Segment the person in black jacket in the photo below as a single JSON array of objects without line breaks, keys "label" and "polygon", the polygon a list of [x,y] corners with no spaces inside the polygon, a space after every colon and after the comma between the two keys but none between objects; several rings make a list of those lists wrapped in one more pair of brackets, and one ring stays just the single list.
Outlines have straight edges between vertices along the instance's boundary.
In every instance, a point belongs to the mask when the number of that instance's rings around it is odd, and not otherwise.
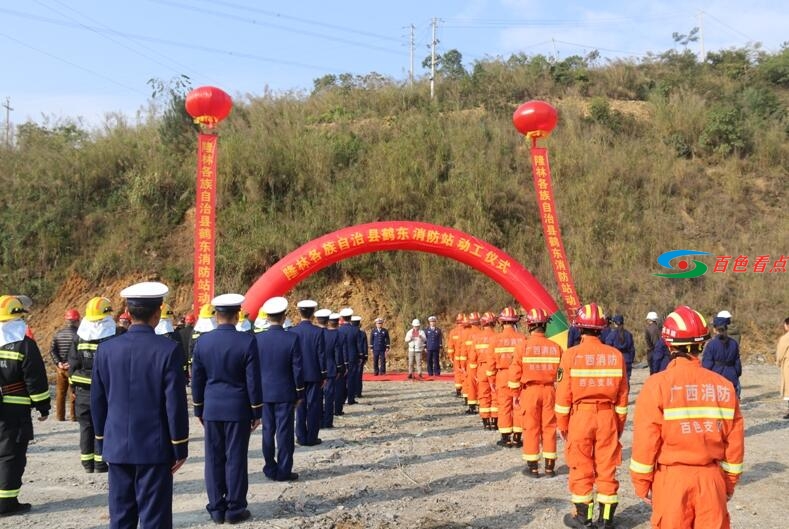
[{"label": "person in black jacket", "polygon": [[[49,353],[56,370],[56,417],[58,421],[66,421],[66,413],[65,404],[68,399],[70,413],[70,421],[76,421],[74,388],[70,385],[68,373],[69,366],[68,361],[68,355],[71,347],[77,336],[76,332],[81,318],[78,310],[71,308],[66,311],[65,316],[66,325],[57,331],[52,341]],[[68,391],[71,386],[71,392]]]},{"label": "person in black jacket", "polygon": [[26,336],[27,327],[21,316],[26,312],[20,301],[16,297],[5,295],[0,297],[0,379],[0,391],[2,398],[0,405],[0,518],[26,512],[32,508],[30,503],[19,503],[18,496],[26,463],[26,454],[29,441],[33,439],[33,426],[31,418],[31,407],[38,411],[40,421],[46,420],[50,410],[50,394],[45,366],[36,342]]}]

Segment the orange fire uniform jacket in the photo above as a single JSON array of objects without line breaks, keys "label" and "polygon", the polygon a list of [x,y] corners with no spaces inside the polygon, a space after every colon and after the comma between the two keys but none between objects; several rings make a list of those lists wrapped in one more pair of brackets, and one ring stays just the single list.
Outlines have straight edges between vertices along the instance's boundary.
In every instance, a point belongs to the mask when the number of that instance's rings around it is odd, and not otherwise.
[{"label": "orange fire uniform jacket", "polygon": [[557,459],[557,453],[555,403],[555,390],[554,385],[563,351],[559,345],[545,337],[545,333],[533,332],[525,342],[521,354],[517,355],[509,370],[508,385],[512,390],[519,392],[519,404],[522,411],[523,441],[523,460],[528,461],[538,461],[540,457],[540,446],[542,442],[542,455],[547,459]]},{"label": "orange fire uniform jacket", "polygon": [[460,356],[461,351],[460,346],[461,333],[463,329],[462,325],[457,325],[452,329],[451,329],[447,343],[447,354],[453,363],[453,371],[455,388],[458,389],[462,388],[463,382],[463,373],[465,369],[465,358]]},{"label": "orange fire uniform jacket", "polygon": [[505,325],[502,331],[498,336],[494,349],[496,377],[496,395],[498,411],[498,429],[501,434],[505,434],[522,431],[522,421],[519,407],[515,407],[515,399],[519,394],[520,383],[516,388],[509,386],[511,366],[524,355],[526,338],[511,325]]},{"label": "orange fire uniform jacket", "polygon": [[597,336],[585,335],[579,345],[569,348],[562,358],[557,376],[558,384],[555,409],[559,431],[566,432],[566,459],[570,468],[569,483],[572,504],[591,503],[594,499],[594,487],[598,488],[597,500],[604,504],[618,503],[618,482],[615,476],[616,468],[621,462],[621,447],[619,440],[627,417],[628,387],[622,354],[616,348],[603,344]]},{"label": "orange fire uniform jacket", "polygon": [[493,386],[495,385],[495,359],[493,351],[495,346],[496,336],[492,327],[486,325],[477,335],[477,339],[475,343],[475,348],[477,352],[477,389],[479,405],[479,410],[481,418],[489,418],[498,416],[498,408],[494,398]]},{"label": "orange fire uniform jacket", "polygon": [[653,509],[652,526],[728,528],[727,495],[731,495],[742,472],[744,451],[744,425],[734,387],[723,377],[702,367],[698,358],[679,357],[671,361],[666,370],[648,378],[636,401],[632,458],[630,464],[631,477],[637,496],[644,498],[652,490]]}]

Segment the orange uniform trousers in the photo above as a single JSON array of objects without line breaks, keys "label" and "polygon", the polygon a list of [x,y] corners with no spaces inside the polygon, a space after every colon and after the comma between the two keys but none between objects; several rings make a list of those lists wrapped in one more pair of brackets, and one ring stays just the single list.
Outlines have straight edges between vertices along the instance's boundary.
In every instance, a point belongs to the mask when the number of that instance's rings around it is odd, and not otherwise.
[{"label": "orange uniform trousers", "polygon": [[730,520],[727,508],[726,483],[722,469],[717,463],[704,466],[676,465],[661,465],[657,464],[652,489],[653,510],[651,520],[652,527],[659,529],[691,529],[695,528],[714,529],[730,529]]},{"label": "orange uniform trousers", "polygon": [[[557,441],[556,437],[557,423],[554,409],[555,401],[555,389],[553,383],[529,383],[521,390],[519,400],[522,413],[523,427],[523,460],[529,462],[539,461],[541,455],[547,459],[557,459]],[[542,444],[542,453],[539,449]]]},{"label": "orange uniform trousers", "polygon": [[496,398],[498,413],[498,431],[502,434],[522,432],[522,423],[521,408],[515,405],[515,398],[519,395],[518,390],[512,389],[508,387],[509,370],[498,370],[496,377]]},{"label": "orange uniform trousers", "polygon": [[566,459],[569,469],[569,489],[572,496],[571,503],[589,503],[594,501],[594,489],[596,485],[598,501],[602,503],[616,503],[619,484],[615,476],[616,470],[621,463],[621,446],[618,433],[619,420],[612,404],[608,403],[581,402],[573,405],[569,420],[568,438],[565,451]]},{"label": "orange uniform trousers", "polygon": [[482,365],[477,368],[477,398],[479,403],[480,417],[484,419],[498,416],[498,410],[497,406],[494,406],[494,394],[491,387],[491,384],[494,379],[485,375],[485,365]]},{"label": "orange uniform trousers", "polygon": [[470,367],[467,363],[466,372],[466,377],[464,383],[464,393],[467,398],[468,405],[478,404],[477,377],[477,367]]}]

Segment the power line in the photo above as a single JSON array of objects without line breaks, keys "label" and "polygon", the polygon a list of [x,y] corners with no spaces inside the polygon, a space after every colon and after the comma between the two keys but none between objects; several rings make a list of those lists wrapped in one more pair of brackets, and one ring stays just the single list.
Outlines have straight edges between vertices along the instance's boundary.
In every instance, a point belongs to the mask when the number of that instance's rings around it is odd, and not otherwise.
[{"label": "power line", "polygon": [[252,25],[268,27],[285,31],[291,33],[300,34],[369,49],[393,54],[402,55],[401,51],[333,36],[294,28],[260,21],[239,15],[235,15],[214,10],[193,6],[170,0],[148,0],[152,2],[195,12],[207,14]]},{"label": "power line", "polygon": [[679,14],[651,17],[618,17],[587,19],[486,19],[464,18],[448,18],[445,27],[452,28],[481,29],[499,29],[529,27],[557,28],[566,27],[589,27],[653,22],[674,19],[684,16]]},{"label": "power line", "polygon": [[0,32],[0,36],[4,37],[20,45],[45,55],[93,75],[104,79],[112,83],[131,91],[148,96],[145,93],[135,88],[125,84],[105,75],[90,69],[41,49],[25,43],[15,38]]},{"label": "power line", "polygon": [[[178,71],[170,65],[159,61],[157,58],[142,52],[93,28],[82,23],[77,19],[65,13],[45,4],[40,0],[33,0],[38,4],[56,13],[73,21],[88,30],[95,33],[100,36],[153,62],[171,70],[176,73],[183,73],[182,71]],[[182,64],[175,60],[150,47],[140,44],[135,45],[149,51],[157,55],[181,68],[204,78],[209,77],[195,70],[187,65]],[[57,4],[96,24],[106,31],[114,31],[112,27],[107,26],[85,14],[65,4],[59,0],[52,0]]]},{"label": "power line", "polygon": [[[114,30],[101,30],[91,26],[86,26],[91,29],[97,30],[131,39],[205,52],[258,61],[321,71],[340,71],[333,68],[268,57],[242,52],[238,52],[194,44],[186,43],[160,38],[141,35]],[[85,29],[85,25],[66,22],[46,17],[0,8],[0,13],[6,13],[11,15],[65,27],[80,29]]]}]

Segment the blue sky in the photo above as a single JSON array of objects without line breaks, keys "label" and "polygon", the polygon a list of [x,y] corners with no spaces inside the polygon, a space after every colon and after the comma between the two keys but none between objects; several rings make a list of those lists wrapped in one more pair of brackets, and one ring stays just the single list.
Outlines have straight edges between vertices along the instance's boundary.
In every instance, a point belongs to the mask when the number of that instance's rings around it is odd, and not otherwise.
[{"label": "blue sky", "polygon": [[[430,1],[426,0],[370,1],[137,0],[131,1],[85,0],[0,1],[0,41],[5,57],[0,88],[0,103],[10,97],[12,123],[82,117],[91,127],[100,124],[107,113],[118,112],[133,116],[150,98],[149,78],[169,79],[182,73],[191,77],[193,86],[214,84],[236,97],[269,91],[310,90],[313,79],[328,73],[364,73],[375,71],[401,80],[408,77],[410,24],[415,25],[415,69],[418,76],[426,74],[420,64],[429,51],[431,18],[438,18],[438,52],[460,49],[467,64],[487,56],[506,56],[515,52],[552,55],[562,58],[598,49],[603,57],[639,57],[674,47],[672,32],[686,33],[695,26],[702,26],[705,51],[762,43],[765,50],[776,52],[789,37],[789,10],[783,0],[735,1],[565,1],[501,0]],[[0,108],[0,121],[5,124],[5,110]],[[698,52],[701,43],[693,43],[690,48]]]}]

